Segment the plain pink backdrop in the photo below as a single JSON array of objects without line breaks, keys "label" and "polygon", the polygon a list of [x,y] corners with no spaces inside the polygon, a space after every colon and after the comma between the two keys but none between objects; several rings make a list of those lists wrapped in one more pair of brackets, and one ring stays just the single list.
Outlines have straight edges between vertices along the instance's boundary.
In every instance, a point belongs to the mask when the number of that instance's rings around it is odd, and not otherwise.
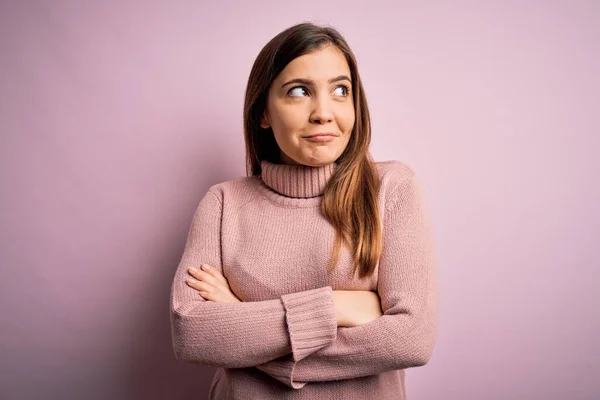
[{"label": "plain pink backdrop", "polygon": [[201,399],[207,392],[214,368],[178,363],[172,352],[168,314],[169,290],[195,207],[211,184],[245,175],[242,112],[245,85],[254,58],[269,39],[292,24],[308,20],[339,28],[357,55],[372,114],[373,131],[372,154],[376,160],[400,159],[415,168],[425,185],[434,224],[440,282],[440,319],[437,347],[428,366],[407,370],[407,392],[410,399],[591,399],[600,397],[599,316],[600,160],[600,23],[600,2],[594,1],[301,1],[112,1],[3,1],[0,7],[0,261],[2,268],[0,288],[0,399],[142,399]]}]

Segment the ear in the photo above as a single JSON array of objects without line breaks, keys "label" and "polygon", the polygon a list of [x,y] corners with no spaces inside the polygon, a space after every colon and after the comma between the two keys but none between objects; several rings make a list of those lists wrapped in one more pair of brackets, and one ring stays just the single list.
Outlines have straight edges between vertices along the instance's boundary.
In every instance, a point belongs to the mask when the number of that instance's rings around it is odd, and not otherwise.
[{"label": "ear", "polygon": [[269,128],[270,126],[268,119],[266,115],[266,110],[261,117],[260,122],[260,126],[265,129]]}]

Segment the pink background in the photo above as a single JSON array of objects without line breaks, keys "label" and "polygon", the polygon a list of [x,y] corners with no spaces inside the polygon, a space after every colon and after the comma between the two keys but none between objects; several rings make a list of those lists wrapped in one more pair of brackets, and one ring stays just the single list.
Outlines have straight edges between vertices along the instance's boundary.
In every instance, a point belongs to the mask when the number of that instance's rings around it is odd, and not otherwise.
[{"label": "pink background", "polygon": [[591,399],[600,397],[599,327],[600,211],[600,138],[600,1],[537,1],[337,2],[305,0],[301,2],[267,1],[153,1],[4,1],[0,7],[0,216],[1,310],[0,398],[173,399],[205,398],[214,368],[177,363],[172,352],[168,314],[169,289],[196,204],[211,184],[245,175],[242,124],[243,91],[253,60],[264,44],[279,31],[304,20],[331,24],[343,32],[357,56],[373,117],[372,153],[376,160],[402,159],[418,171],[429,197],[439,260],[440,298],[439,336],[434,356],[427,366],[406,371],[408,399]]}]

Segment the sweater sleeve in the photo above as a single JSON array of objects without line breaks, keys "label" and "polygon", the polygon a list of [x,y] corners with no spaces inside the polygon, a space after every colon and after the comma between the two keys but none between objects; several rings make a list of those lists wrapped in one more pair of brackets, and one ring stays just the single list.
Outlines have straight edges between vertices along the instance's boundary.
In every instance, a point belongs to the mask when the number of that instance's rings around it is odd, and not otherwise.
[{"label": "sweater sleeve", "polygon": [[194,214],[188,234],[183,254],[175,273],[170,292],[170,317],[173,351],[179,361],[216,367],[235,368],[247,367],[266,362],[291,353],[292,359],[299,360],[334,341],[337,335],[337,326],[331,285],[294,293],[284,294],[278,298],[263,301],[231,303],[209,301],[200,296],[198,291],[188,286],[184,280],[191,277],[187,271],[190,266],[199,267],[201,263],[206,263],[222,271],[220,240],[222,208],[222,201],[212,187],[201,200]]},{"label": "sweater sleeve", "polygon": [[356,378],[376,374],[386,371],[426,365],[432,355],[437,327],[437,274],[431,227],[421,186],[414,174],[399,184],[390,203],[385,208],[383,239],[384,244],[379,266],[377,291],[380,298],[383,315],[374,321],[354,327],[339,327],[336,340],[331,344],[316,351],[300,361],[295,361],[289,354],[255,367],[292,388],[301,389],[306,383]]}]

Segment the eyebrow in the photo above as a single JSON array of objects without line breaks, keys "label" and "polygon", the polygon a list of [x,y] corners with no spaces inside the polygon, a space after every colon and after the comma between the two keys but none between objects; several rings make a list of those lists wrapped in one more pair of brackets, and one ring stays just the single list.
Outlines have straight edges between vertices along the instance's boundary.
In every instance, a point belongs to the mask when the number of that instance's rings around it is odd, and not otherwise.
[{"label": "eyebrow", "polygon": [[[314,81],[313,81],[309,79],[297,78],[289,81],[288,81],[281,86],[282,88],[286,86],[287,85],[294,83],[302,83],[308,85],[314,85]],[[332,83],[343,80],[347,80],[351,83],[352,83],[351,79],[347,76],[345,75],[341,75],[336,77],[329,80],[328,83]]]}]

